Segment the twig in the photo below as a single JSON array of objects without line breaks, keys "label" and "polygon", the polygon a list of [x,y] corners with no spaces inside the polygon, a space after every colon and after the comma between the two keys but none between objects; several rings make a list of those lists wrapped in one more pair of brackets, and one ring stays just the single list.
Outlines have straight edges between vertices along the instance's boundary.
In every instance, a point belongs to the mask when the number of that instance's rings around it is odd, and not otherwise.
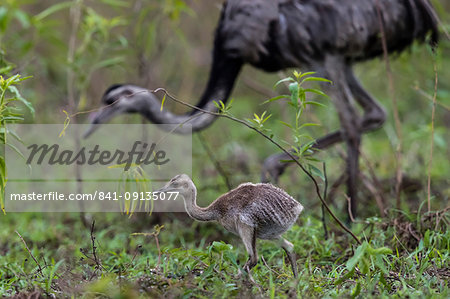
[{"label": "twig", "polygon": [[96,264],[96,270],[103,268],[100,261],[97,256],[96,250],[97,248],[95,245],[95,239],[96,239],[94,235],[95,222],[95,218],[92,223],[91,228],[90,234],[92,245],[92,249],[93,259]]},{"label": "twig", "polygon": [[[328,240],[328,232],[326,223],[326,219],[325,208],[323,204],[321,205],[322,215],[322,220],[324,232],[324,239],[327,240]],[[326,165],[327,164],[323,163],[324,185],[324,190],[323,197],[325,202],[327,199],[327,194],[328,182],[326,170]]]},{"label": "twig", "polygon": [[222,177],[229,191],[230,190],[232,189],[232,185],[229,178],[227,174],[219,162],[216,158],[213,152],[212,152],[203,136],[199,131],[197,134],[196,134],[200,142],[208,156],[214,165],[216,169]]},{"label": "twig", "polygon": [[154,227],[154,231],[151,233],[133,233],[130,235],[135,236],[141,235],[144,236],[154,237],[156,244],[158,252],[158,259],[156,267],[156,269],[159,269],[159,265],[161,264],[161,257],[162,255],[160,247],[159,242],[158,236],[160,232],[164,227],[164,225],[157,225]]},{"label": "twig", "polygon": [[[76,76],[73,68],[75,57],[77,41],[77,34],[80,23],[82,12],[82,1],[76,1],[70,10],[70,26],[71,24],[67,54],[67,79],[66,83],[68,103],[68,110],[73,114],[78,110],[79,100],[76,99]],[[77,193],[82,193],[82,179],[81,168],[78,163],[74,163],[74,169],[77,182],[76,187]],[[75,132],[74,139],[76,152],[77,152],[81,149],[78,125],[74,127]],[[82,202],[78,203],[80,210],[80,218],[85,228],[89,226],[87,221]],[[72,121],[76,124],[77,119],[74,117]]]},{"label": "twig", "polygon": [[159,244],[158,235],[155,234],[154,237],[156,244],[158,252],[158,259],[157,263],[156,268],[159,269],[159,266],[161,262],[161,252]]},{"label": "twig", "polygon": [[272,272],[276,274],[278,276],[280,276],[280,273],[277,272],[270,267],[265,260],[263,256],[261,256],[261,259],[266,267]]},{"label": "twig", "polygon": [[42,270],[42,268],[37,260],[34,256],[31,251],[27,245],[27,244],[23,238],[17,230],[15,230],[16,233],[22,241],[26,249],[36,264],[37,264],[38,268],[38,272],[42,275],[43,275]]},{"label": "twig", "polygon": [[[432,103],[433,103],[433,96],[429,95],[422,89],[417,85],[413,86],[411,86],[412,89],[416,91],[421,95],[424,97]],[[437,105],[443,108],[449,112],[450,112],[450,106],[447,105],[441,102],[438,102],[436,99],[436,105]],[[435,61],[434,62],[435,64]]]},{"label": "twig", "polygon": [[400,190],[402,182],[402,139],[402,131],[398,108],[397,100],[395,94],[392,71],[390,67],[386,38],[386,34],[384,28],[379,1],[380,0],[376,0],[376,7],[379,25],[380,26],[382,46],[383,50],[383,55],[385,62],[387,75],[388,79],[389,91],[393,104],[393,108],[395,124],[395,128],[398,140],[397,139],[396,154],[396,183],[395,187],[396,199],[396,206],[399,210],[401,203],[400,194]]},{"label": "twig", "polygon": [[167,96],[176,102],[201,112],[217,116],[226,118],[235,122],[239,123],[256,132],[281,150],[290,157],[293,162],[299,166],[302,170],[311,180],[313,182],[316,193],[320,200],[334,220],[338,223],[341,228],[353,237],[356,242],[361,245],[361,242],[357,236],[339,220],[335,214],[331,210],[327,203],[324,200],[321,194],[319,186],[315,179],[294,156],[294,155],[284,148],[270,137],[261,131],[244,121],[227,114],[223,114],[218,112],[208,111],[180,100],[169,93],[163,88],[158,88],[154,90],[148,90],[152,93],[156,93],[160,91],[164,92]]},{"label": "twig", "polygon": [[431,126],[431,133],[430,150],[430,154],[428,168],[427,190],[427,198],[428,212],[430,212],[431,208],[431,172],[433,155],[434,137],[434,129],[435,115],[436,105],[437,91],[438,79],[437,68],[435,59],[433,59],[433,68],[435,76],[434,85],[433,103],[432,107]]},{"label": "twig", "polygon": [[351,222],[355,223],[356,222],[353,216],[351,209],[351,199],[347,196],[348,195],[344,193],[344,196],[348,203],[348,214],[351,221]]}]

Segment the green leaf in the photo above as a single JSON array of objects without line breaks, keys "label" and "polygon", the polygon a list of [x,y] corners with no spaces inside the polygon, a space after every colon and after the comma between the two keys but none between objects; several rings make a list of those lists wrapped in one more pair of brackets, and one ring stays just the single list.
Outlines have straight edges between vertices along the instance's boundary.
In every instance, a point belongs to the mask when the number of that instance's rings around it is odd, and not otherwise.
[{"label": "green leaf", "polygon": [[327,106],[318,102],[312,101],[307,101],[306,100],[305,105],[313,105],[321,107],[327,107]]},{"label": "green leaf", "polygon": [[109,5],[117,7],[129,7],[129,2],[117,0],[101,0],[101,2],[102,2]]},{"label": "green leaf", "polygon": [[53,279],[54,279],[56,272],[62,263],[63,263],[64,259],[58,261],[51,269],[49,276],[47,280],[46,287],[47,293],[50,293]]},{"label": "green leaf", "polygon": [[392,250],[390,248],[384,247],[374,249],[373,247],[369,246],[367,250],[368,253],[372,255],[383,255],[392,254]]},{"label": "green leaf", "polygon": [[[16,99],[22,102],[28,109],[34,118],[35,112],[35,110],[32,104],[24,98],[21,95],[18,90],[15,86],[10,86],[9,85],[8,90],[15,95]],[[24,78],[23,78],[24,80],[26,79]]]},{"label": "green leaf", "polygon": [[357,263],[358,263],[365,253],[368,244],[369,243],[365,242],[357,248],[355,252],[353,257],[348,260],[346,264],[346,269],[349,271],[353,271],[355,268]]},{"label": "green leaf", "polygon": [[305,127],[316,126],[321,126],[320,124],[314,123],[306,123],[302,124],[299,128],[300,129]]},{"label": "green leaf", "polygon": [[297,161],[291,159],[289,160],[280,160],[280,162],[285,163],[293,163]]},{"label": "green leaf", "polygon": [[312,173],[313,174],[321,178],[323,182],[324,180],[325,182],[325,178],[321,170],[314,166],[315,165],[309,164],[309,167]]},{"label": "green leaf", "polygon": [[305,92],[309,92],[317,94],[321,96],[327,97],[328,99],[328,95],[323,92],[322,91],[317,89],[312,89],[312,88],[310,89],[305,89]]},{"label": "green leaf", "polygon": [[106,59],[97,63],[92,66],[92,71],[120,64],[124,62],[125,61],[124,57],[118,56],[120,57],[115,57],[108,59]]},{"label": "green leaf", "polygon": [[[302,145],[300,153],[302,155],[316,143],[316,140],[312,139],[314,140],[312,140],[307,143],[303,145]],[[300,135],[303,136],[305,135]]]},{"label": "green leaf", "polygon": [[309,156],[305,156],[305,158],[307,161],[320,163],[324,161],[319,159],[318,159],[308,155]]},{"label": "green leaf", "polygon": [[5,162],[4,157],[0,156],[0,185],[2,188],[2,190],[0,190],[2,193],[4,190],[4,188],[3,188],[6,184],[6,166]]},{"label": "green leaf", "polygon": [[25,160],[25,158],[20,150],[15,146],[13,144],[7,143],[6,145],[14,151],[22,158]]},{"label": "green leaf", "polygon": [[166,99],[166,93],[165,93],[162,100],[161,105],[160,111],[162,111],[163,110],[163,106]]},{"label": "green leaf", "polygon": [[299,84],[295,82],[296,83],[293,83],[289,84],[289,90],[291,93],[291,102],[294,107],[298,108],[299,89]]},{"label": "green leaf", "polygon": [[355,298],[360,294],[361,290],[361,286],[360,282],[357,282],[357,283],[351,294],[351,297],[354,298]]},{"label": "green leaf", "polygon": [[288,82],[290,81],[295,82],[295,80],[293,78],[289,77],[282,79],[278,81],[277,81],[273,87],[274,88],[280,84],[284,82]]},{"label": "green leaf", "polygon": [[233,249],[233,246],[230,244],[224,243],[223,241],[219,242],[218,241],[214,241],[211,246],[212,250],[221,253],[219,252],[229,251]]},{"label": "green leaf", "polygon": [[364,256],[359,260],[358,265],[360,269],[363,274],[368,274],[369,272],[370,267],[369,266],[369,261],[367,257],[365,256]]},{"label": "green leaf", "polygon": [[66,116],[66,119],[65,117],[63,128],[59,135],[59,138],[62,138],[60,137],[65,136],[65,132],[70,123],[70,116],[67,111],[63,110],[63,112]]},{"label": "green leaf", "polygon": [[311,71],[313,72],[308,72],[302,73],[299,77],[299,79],[303,78],[303,77],[312,75],[316,73],[317,72]]},{"label": "green leaf", "polygon": [[23,117],[11,116],[6,116],[8,117],[4,117],[2,120],[6,122],[12,122],[19,121],[23,121],[24,119]]},{"label": "green leaf", "polygon": [[30,26],[30,19],[28,15],[28,14],[21,10],[18,9],[14,11],[14,15],[15,17],[20,23],[24,29],[28,29]]},{"label": "green leaf", "polygon": [[263,102],[263,103],[260,105],[265,104],[275,101],[282,99],[289,99],[290,96],[288,95],[280,95],[278,96],[277,96]]},{"label": "green leaf", "polygon": [[14,68],[12,65],[10,65],[0,68],[0,74],[6,74]]},{"label": "green leaf", "polygon": [[316,81],[323,82],[331,83],[333,82],[329,80],[324,78],[318,77],[308,77],[304,79],[303,79],[300,84],[302,84],[306,82],[312,81]]},{"label": "green leaf", "polygon": [[381,256],[377,256],[376,258],[375,256],[374,262],[376,266],[383,274],[388,275],[389,273],[390,272],[386,269],[385,264]]},{"label": "green leaf", "polygon": [[289,124],[285,122],[280,120],[279,122],[288,127],[292,129],[293,128],[292,125]]},{"label": "green leaf", "polygon": [[5,213],[4,200],[4,192],[7,180],[6,177],[6,167],[4,158],[1,155],[0,157],[0,207],[3,212],[4,213]]},{"label": "green leaf", "polygon": [[60,10],[71,7],[72,6],[74,2],[72,1],[69,1],[65,2],[60,2],[49,7],[38,14],[34,17],[36,21],[41,21],[45,18],[54,13]]}]

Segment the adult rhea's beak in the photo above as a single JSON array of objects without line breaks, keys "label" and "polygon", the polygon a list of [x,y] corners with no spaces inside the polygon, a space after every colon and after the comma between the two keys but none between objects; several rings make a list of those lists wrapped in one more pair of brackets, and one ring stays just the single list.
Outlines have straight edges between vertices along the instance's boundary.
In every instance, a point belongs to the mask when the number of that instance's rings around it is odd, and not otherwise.
[{"label": "adult rhea's beak", "polygon": [[101,109],[100,111],[92,113],[90,116],[91,120],[91,124],[87,131],[83,134],[83,138],[87,138],[97,130],[100,126],[102,124],[108,121],[114,116],[121,113],[121,109],[120,109],[115,105],[109,105],[111,106],[106,106]]}]

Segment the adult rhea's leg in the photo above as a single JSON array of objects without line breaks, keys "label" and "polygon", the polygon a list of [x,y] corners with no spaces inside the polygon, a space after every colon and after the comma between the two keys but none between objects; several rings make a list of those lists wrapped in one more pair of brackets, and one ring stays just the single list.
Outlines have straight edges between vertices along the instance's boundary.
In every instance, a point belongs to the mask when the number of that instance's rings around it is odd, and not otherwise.
[{"label": "adult rhea's leg", "polygon": [[374,130],[382,126],[386,119],[386,113],[382,106],[374,99],[368,93],[361,85],[354,75],[351,68],[347,68],[346,75],[347,80],[351,91],[355,99],[358,103],[363,109],[364,113],[361,125],[362,127],[362,131],[366,132]]}]

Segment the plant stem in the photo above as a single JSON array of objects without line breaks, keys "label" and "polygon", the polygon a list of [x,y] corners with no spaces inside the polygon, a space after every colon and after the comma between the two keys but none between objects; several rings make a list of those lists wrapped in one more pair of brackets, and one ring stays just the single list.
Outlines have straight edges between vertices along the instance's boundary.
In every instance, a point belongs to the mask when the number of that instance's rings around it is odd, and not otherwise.
[{"label": "plant stem", "polygon": [[430,154],[428,168],[427,190],[427,198],[428,212],[430,212],[431,208],[431,172],[433,155],[434,137],[434,131],[435,113],[436,107],[437,91],[438,79],[437,68],[435,59],[433,59],[433,67],[435,76],[434,81],[434,86],[433,103],[432,107],[431,126],[431,131],[430,150]]},{"label": "plant stem", "polygon": [[385,61],[386,69],[388,80],[389,91],[393,104],[393,108],[395,124],[395,129],[397,137],[396,154],[396,183],[395,187],[396,203],[396,208],[400,210],[401,203],[400,192],[402,181],[402,129],[399,115],[397,99],[395,95],[395,90],[393,80],[393,76],[388,55],[388,52],[385,32],[380,7],[379,0],[376,0],[376,7],[379,25],[380,26],[382,46],[383,50],[383,57]]}]

